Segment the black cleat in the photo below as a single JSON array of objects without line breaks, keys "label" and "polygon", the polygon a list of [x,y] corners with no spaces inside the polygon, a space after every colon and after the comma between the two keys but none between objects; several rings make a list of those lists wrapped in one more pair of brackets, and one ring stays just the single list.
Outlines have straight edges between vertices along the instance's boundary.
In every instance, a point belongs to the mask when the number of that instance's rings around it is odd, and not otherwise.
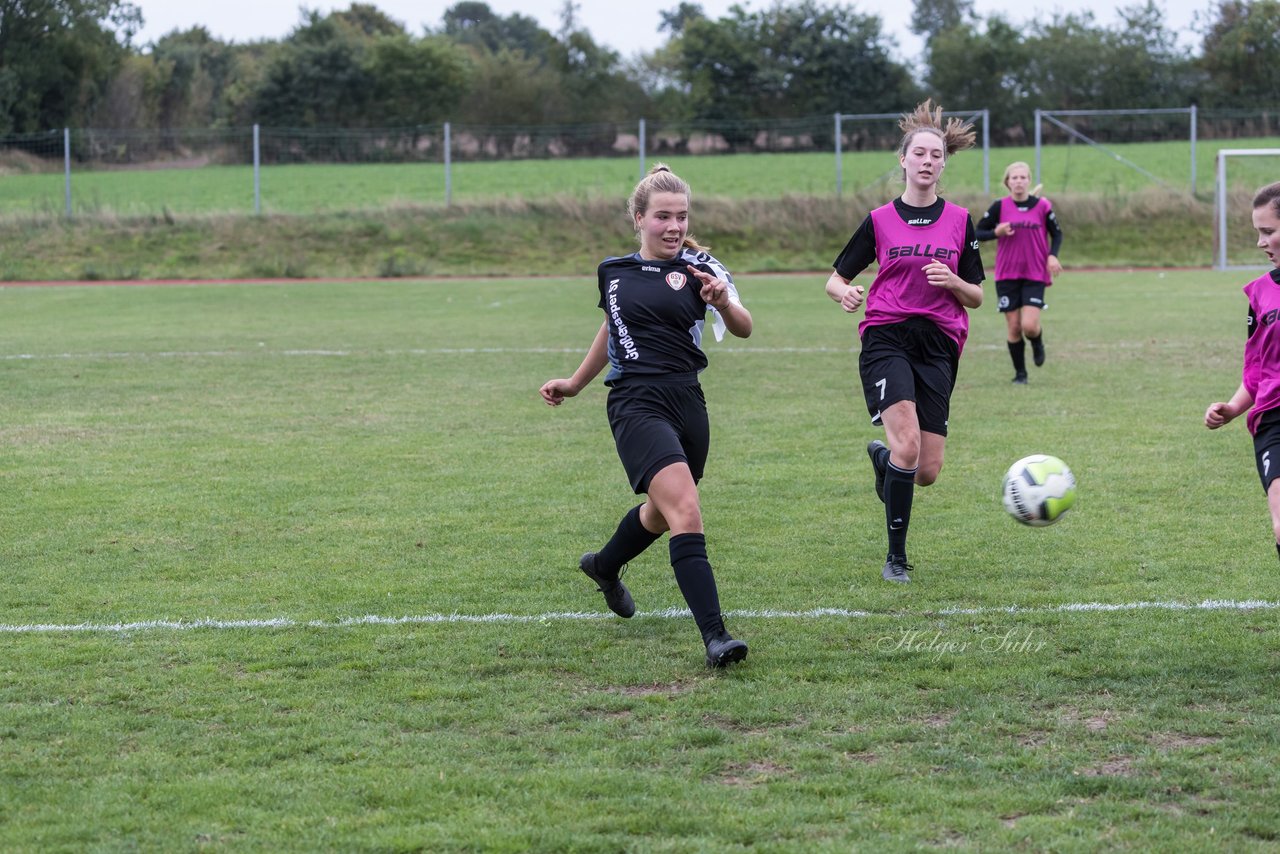
[{"label": "black cleat", "polygon": [[1034,365],[1038,367],[1043,366],[1046,356],[1042,337],[1034,339],[1029,339],[1032,345],[1033,357]]},{"label": "black cleat", "polygon": [[[883,504],[885,500],[884,493],[884,487],[888,458],[888,448],[882,441],[877,439],[870,442],[867,446],[867,452],[872,462],[875,474],[875,492]],[[881,449],[885,451],[884,455],[879,454]]]},{"label": "black cleat", "polygon": [[706,642],[706,661],[708,666],[714,668],[722,668],[744,659],[748,652],[748,645],[743,641],[732,638],[727,632],[723,630]]},{"label": "black cleat", "polygon": [[635,605],[631,595],[625,585],[621,582],[620,578],[610,579],[605,578],[598,573],[596,565],[596,553],[588,552],[580,558],[580,568],[590,579],[596,583],[599,591],[604,595],[606,603],[610,610],[619,616],[625,618],[631,618],[635,612]]},{"label": "black cleat", "polygon": [[1012,383],[1017,384],[1028,384],[1028,377],[1026,373],[1021,372],[1016,374],[1014,378],[1012,379]]},{"label": "black cleat", "polygon": [[899,583],[909,583],[910,579],[907,573],[915,568],[907,562],[905,555],[888,555],[882,574],[883,580]]}]

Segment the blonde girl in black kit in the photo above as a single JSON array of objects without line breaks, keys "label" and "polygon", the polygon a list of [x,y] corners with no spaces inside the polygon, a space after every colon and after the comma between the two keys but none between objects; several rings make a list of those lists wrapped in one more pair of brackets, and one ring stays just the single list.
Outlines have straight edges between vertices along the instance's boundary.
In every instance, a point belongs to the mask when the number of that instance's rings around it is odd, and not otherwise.
[{"label": "blonde girl in black kit", "polygon": [[670,530],[669,554],[678,584],[700,630],[709,666],[721,667],[745,658],[749,647],[726,632],[707,550],[697,487],[709,449],[709,422],[698,374],[708,363],[700,345],[706,313],[711,309],[718,338],[726,331],[745,339],[752,331],[752,316],[742,305],[729,272],[689,236],[689,186],[660,163],[635,187],[628,208],[640,242],[638,253],[605,259],[598,268],[599,304],[606,316],[582,363],[570,378],[548,380],[539,393],[553,407],[576,395],[607,366],[608,415],[616,446],[634,492],[648,498],[625,515],[611,539],[597,552],[584,553],[578,565],[604,595],[607,606],[622,618],[635,614],[634,600],[619,576],[626,565],[666,532]]}]

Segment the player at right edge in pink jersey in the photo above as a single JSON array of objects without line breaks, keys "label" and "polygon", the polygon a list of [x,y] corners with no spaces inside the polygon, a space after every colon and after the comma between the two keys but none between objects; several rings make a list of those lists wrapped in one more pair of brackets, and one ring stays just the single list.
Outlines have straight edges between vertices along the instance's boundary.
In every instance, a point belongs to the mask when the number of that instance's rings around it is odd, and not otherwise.
[{"label": "player at right edge in pink jersey", "polygon": [[1229,401],[1212,403],[1205,412],[1204,423],[1210,430],[1216,429],[1248,412],[1246,425],[1253,438],[1256,466],[1268,502],[1278,555],[1280,555],[1280,327],[1276,324],[1280,316],[1280,181],[1261,188],[1253,199],[1252,222],[1258,234],[1257,245],[1274,267],[1242,288],[1248,299],[1248,322],[1241,383]]}]

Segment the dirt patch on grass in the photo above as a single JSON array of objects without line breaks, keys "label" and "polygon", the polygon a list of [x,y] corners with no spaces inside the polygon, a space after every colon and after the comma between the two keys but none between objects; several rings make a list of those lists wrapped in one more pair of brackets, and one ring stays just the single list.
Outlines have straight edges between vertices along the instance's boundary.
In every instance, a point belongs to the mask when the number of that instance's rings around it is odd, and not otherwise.
[{"label": "dirt patch on grass", "polygon": [[654,683],[650,685],[626,686],[616,690],[624,696],[633,697],[642,697],[662,694],[669,695],[678,695],[692,690],[693,685],[679,682],[665,683]]},{"label": "dirt patch on grass", "polygon": [[780,721],[775,724],[753,725],[734,720],[715,714],[705,714],[702,720],[706,725],[730,732],[756,736],[766,735],[779,730],[790,730],[803,725],[804,721]]},{"label": "dirt patch on grass", "polygon": [[1064,727],[1082,726],[1088,732],[1103,732],[1119,717],[1114,711],[1106,710],[1086,713],[1073,706],[1068,706],[1058,709],[1058,722]]},{"label": "dirt patch on grass", "polygon": [[1105,776],[1118,777],[1129,777],[1136,776],[1134,756],[1113,756],[1095,765],[1085,767],[1076,772],[1081,777],[1101,777]]},{"label": "dirt patch on grass", "polygon": [[922,724],[926,727],[936,729],[947,728],[955,716],[954,712],[944,712],[929,715],[922,719]]},{"label": "dirt patch on grass", "polygon": [[772,779],[789,775],[791,771],[790,767],[770,762],[751,762],[747,763],[733,763],[725,767],[715,779],[723,785],[749,788],[768,782]]},{"label": "dirt patch on grass", "polygon": [[1215,736],[1195,736],[1178,733],[1152,733],[1146,738],[1152,745],[1162,750],[1174,750],[1211,745],[1220,742],[1223,738]]},{"label": "dirt patch on grass", "polygon": [[880,757],[875,752],[866,751],[857,753],[847,752],[843,754],[845,758],[858,763],[868,765],[872,765],[876,764],[880,761]]}]

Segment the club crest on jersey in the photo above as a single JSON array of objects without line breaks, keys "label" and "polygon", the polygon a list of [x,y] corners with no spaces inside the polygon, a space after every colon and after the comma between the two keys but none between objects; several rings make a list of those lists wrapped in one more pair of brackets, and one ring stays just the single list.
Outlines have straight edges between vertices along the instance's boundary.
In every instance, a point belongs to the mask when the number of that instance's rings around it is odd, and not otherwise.
[{"label": "club crest on jersey", "polygon": [[687,281],[687,276],[683,273],[674,271],[667,274],[666,279],[667,284],[674,290],[679,290],[683,288]]}]

